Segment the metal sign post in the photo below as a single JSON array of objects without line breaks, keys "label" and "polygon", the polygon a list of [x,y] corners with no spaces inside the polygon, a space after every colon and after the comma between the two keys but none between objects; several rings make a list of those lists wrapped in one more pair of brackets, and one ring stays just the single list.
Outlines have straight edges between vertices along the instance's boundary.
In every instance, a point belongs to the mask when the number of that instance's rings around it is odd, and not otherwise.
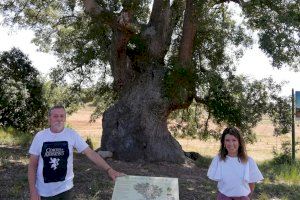
[{"label": "metal sign post", "polygon": [[[295,116],[294,112],[295,110],[294,106],[295,108],[294,104],[295,100],[294,95],[294,89],[292,89],[292,160],[295,161]],[[297,111],[296,112],[297,114]]]}]

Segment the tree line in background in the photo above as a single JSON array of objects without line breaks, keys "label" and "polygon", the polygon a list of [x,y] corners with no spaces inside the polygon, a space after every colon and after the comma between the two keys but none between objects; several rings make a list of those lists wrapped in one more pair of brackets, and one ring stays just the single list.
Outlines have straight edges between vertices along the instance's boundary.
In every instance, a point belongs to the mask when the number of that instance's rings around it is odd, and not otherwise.
[{"label": "tree line in background", "polygon": [[[31,62],[25,54],[18,49],[14,48],[0,54],[0,111],[1,115],[0,122],[0,126],[4,128],[8,127],[12,127],[20,131],[33,133],[47,125],[47,112],[50,107],[57,104],[63,104],[67,109],[68,114],[70,114],[86,103],[93,103],[95,109],[91,117],[91,121],[95,121],[116,99],[115,95],[110,85],[104,82],[98,83],[92,87],[82,88],[78,88],[74,85],[60,82],[53,82],[55,76],[50,80],[44,80],[36,69],[32,66]],[[238,87],[236,94],[236,99],[231,98],[227,99],[211,99],[211,107],[206,107],[199,105],[194,101],[189,108],[175,111],[169,116],[169,128],[175,137],[190,137],[205,140],[211,137],[218,138],[221,131],[221,127],[235,120],[244,122],[245,130],[250,131],[261,119],[261,113],[267,113],[273,122],[275,128],[274,135],[278,135],[288,133],[291,127],[291,107],[289,98],[276,96],[276,92],[280,90],[280,86],[275,84],[270,78],[262,82],[254,81],[253,83],[247,82],[247,87],[238,81],[230,85],[235,91]],[[236,116],[226,116],[229,107],[236,109]],[[250,142],[255,141],[255,134],[246,134],[246,140]],[[241,100],[238,94],[248,92],[247,98]],[[220,127],[209,127],[210,121]],[[267,95],[266,89],[272,89],[271,95]],[[253,101],[261,101],[257,105]],[[245,77],[240,77],[243,81],[245,81]],[[213,116],[220,115],[219,119]]]}]

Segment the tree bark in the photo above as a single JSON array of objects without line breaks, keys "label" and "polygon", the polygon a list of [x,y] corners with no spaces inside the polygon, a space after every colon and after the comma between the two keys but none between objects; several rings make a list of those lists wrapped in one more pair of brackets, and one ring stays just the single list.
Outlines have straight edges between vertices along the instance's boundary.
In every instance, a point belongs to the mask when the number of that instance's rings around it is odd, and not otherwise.
[{"label": "tree bark", "polygon": [[179,59],[183,67],[184,66],[188,66],[191,61],[193,49],[195,35],[196,33],[196,19],[197,19],[195,14],[196,12],[196,8],[194,4],[195,2],[192,0],[187,0],[186,3],[186,7],[184,20],[183,29],[183,34],[180,45],[179,54]]},{"label": "tree bark", "polygon": [[[111,55],[111,59],[110,63],[114,80],[114,90],[118,93],[119,100],[103,114],[103,133],[101,141],[101,150],[112,151],[116,159],[128,161],[134,161],[140,159],[148,161],[166,161],[180,163],[184,161],[184,154],[180,145],[171,135],[167,128],[167,117],[172,110],[187,106],[191,103],[190,92],[185,89],[181,92],[180,99],[171,99],[166,96],[164,89],[164,79],[167,73],[167,69],[165,65],[165,57],[170,47],[173,29],[181,17],[184,6],[180,0],[175,0],[171,6],[169,0],[155,0],[148,25],[138,25],[129,7],[109,18],[110,20],[106,22],[112,28]],[[191,58],[192,43],[194,38],[195,32],[194,20],[191,24],[194,12],[194,6],[191,0],[187,0],[186,8],[192,10],[187,12],[184,22],[185,31],[183,37],[188,44],[181,47],[181,56],[183,51],[189,51],[184,56],[183,65],[189,62]],[[90,14],[96,21],[108,12],[105,9],[97,7],[95,0],[85,0],[85,4],[86,12]],[[128,43],[133,44],[128,47]],[[131,40],[134,36],[135,40]],[[175,83],[174,87],[178,87]]]},{"label": "tree bark", "polygon": [[171,135],[167,128],[167,118],[170,112],[169,102],[163,95],[162,89],[163,83],[163,78],[166,72],[166,71],[163,67],[157,68],[152,66],[132,82],[131,87],[127,87],[127,89],[123,96],[111,107],[103,114],[103,133],[101,141],[101,149],[111,151],[116,159],[127,161],[135,161],[140,159],[152,162],[155,161],[165,161],[178,163],[182,163],[184,160],[184,155],[180,145]]}]

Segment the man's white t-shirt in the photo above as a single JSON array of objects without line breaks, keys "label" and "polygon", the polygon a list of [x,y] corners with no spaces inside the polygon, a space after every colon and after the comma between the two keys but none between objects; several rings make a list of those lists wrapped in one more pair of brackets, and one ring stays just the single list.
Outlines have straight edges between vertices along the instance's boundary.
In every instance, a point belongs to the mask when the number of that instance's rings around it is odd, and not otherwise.
[{"label": "man's white t-shirt", "polygon": [[213,159],[208,171],[207,175],[211,180],[218,181],[218,188],[219,192],[229,197],[236,197],[247,196],[251,193],[249,183],[253,183],[261,181],[263,177],[256,164],[254,160],[250,157],[248,157],[248,161],[246,163],[242,163],[238,157],[233,157],[227,156],[224,162],[220,158],[218,154]]},{"label": "man's white t-shirt", "polygon": [[42,131],[38,132],[34,138],[29,150],[29,154],[35,155],[39,157],[37,172],[36,183],[36,187],[38,191],[39,195],[46,197],[53,196],[66,191],[73,187],[73,180],[74,176],[73,169],[73,149],[75,148],[79,153],[86,149],[89,145],[73,130],[68,128],[64,128],[63,132],[57,133],[52,133],[49,128]]}]

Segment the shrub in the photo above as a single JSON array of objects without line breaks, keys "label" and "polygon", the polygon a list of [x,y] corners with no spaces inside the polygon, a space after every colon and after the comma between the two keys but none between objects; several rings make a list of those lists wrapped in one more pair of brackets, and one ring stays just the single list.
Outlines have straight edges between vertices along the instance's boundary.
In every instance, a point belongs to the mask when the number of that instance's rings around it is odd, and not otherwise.
[{"label": "shrub", "polygon": [[45,125],[46,121],[47,105],[43,97],[43,84],[40,80],[38,71],[32,66],[27,56],[23,54],[20,50],[14,48],[8,52],[4,52],[0,54],[0,127],[13,127],[19,131],[28,132],[33,132]]},{"label": "shrub", "polygon": [[292,164],[293,161],[291,156],[292,154],[292,146],[290,142],[288,141],[286,141],[281,144],[281,150],[279,151],[275,149],[273,149],[273,153],[274,157],[273,160],[274,164]]}]

